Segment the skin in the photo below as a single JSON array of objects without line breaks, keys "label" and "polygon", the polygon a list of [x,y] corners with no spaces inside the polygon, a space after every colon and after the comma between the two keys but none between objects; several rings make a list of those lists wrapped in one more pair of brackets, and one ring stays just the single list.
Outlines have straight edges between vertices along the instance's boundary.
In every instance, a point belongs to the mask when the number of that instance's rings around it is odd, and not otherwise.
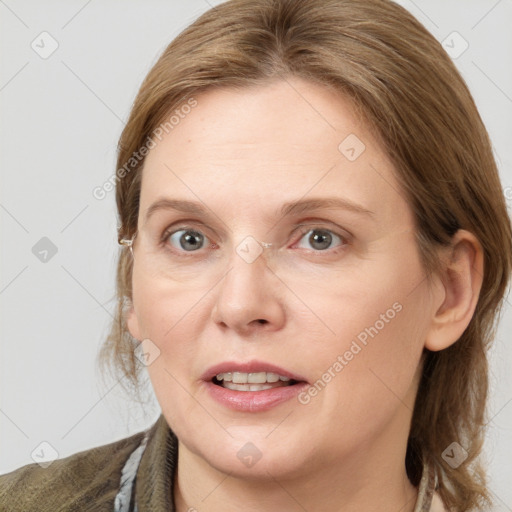
[{"label": "skin", "polygon": [[[175,487],[177,510],[239,511],[312,510],[355,512],[360,510],[413,511],[418,491],[409,481],[404,468],[406,445],[424,349],[441,350],[457,341],[472,317],[480,289],[483,266],[482,249],[472,233],[461,230],[455,235],[452,247],[442,252],[443,270],[428,283],[414,237],[414,217],[394,174],[393,165],[368,128],[356,118],[351,102],[325,87],[291,77],[251,89],[206,91],[196,97],[198,105],[149,152],[144,165],[133,278],[133,306],[127,318],[131,335],[140,340],[149,339],[161,352],[147,369],[166,420],[179,439],[179,459]],[[310,384],[316,382],[351,345],[359,333],[371,326],[396,303],[403,307],[306,405],[293,398],[265,412],[236,412],[218,403],[206,392],[201,376],[211,365],[224,361],[266,360],[305,377]],[[179,235],[169,242],[182,257],[151,252],[147,247],[171,225],[177,231],[185,218],[215,245],[191,253],[180,247]],[[285,217],[274,214],[286,201],[334,196],[346,198],[373,212],[372,216],[331,208]],[[146,224],[143,219],[149,206],[163,197],[194,201],[209,208],[211,218],[160,210]],[[235,250],[246,235],[273,245],[249,265]],[[337,147],[351,133],[365,143],[365,149],[355,161],[348,160]],[[323,251],[308,237],[314,227],[347,237],[347,241],[333,237],[331,245]],[[261,451],[261,459],[250,468],[241,463],[236,453],[249,441]]]}]

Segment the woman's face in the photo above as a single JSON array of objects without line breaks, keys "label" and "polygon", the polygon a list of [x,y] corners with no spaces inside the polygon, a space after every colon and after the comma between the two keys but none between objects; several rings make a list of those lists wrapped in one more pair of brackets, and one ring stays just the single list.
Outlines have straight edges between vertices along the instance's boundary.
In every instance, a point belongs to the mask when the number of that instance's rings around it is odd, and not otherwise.
[{"label": "woman's face", "polygon": [[[225,472],[246,477],[292,476],[352,462],[353,469],[363,460],[393,456],[403,460],[417,386],[418,370],[433,304],[416,245],[412,212],[401,192],[390,161],[368,129],[358,121],[349,101],[321,86],[295,79],[246,90],[214,89],[194,97],[198,104],[179,117],[179,122],[150,151],[144,164],[133,277],[133,308],[127,319],[131,334],[146,344],[149,376],[165,417],[180,441],[180,454]],[[172,208],[179,201],[195,206],[187,212]],[[220,383],[211,379],[217,374],[227,374]]]}]

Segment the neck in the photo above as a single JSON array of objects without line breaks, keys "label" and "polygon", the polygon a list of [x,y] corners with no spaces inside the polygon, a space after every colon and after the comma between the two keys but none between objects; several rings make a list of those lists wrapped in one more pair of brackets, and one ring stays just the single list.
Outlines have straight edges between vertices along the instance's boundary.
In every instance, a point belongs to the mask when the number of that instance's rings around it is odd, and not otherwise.
[{"label": "neck", "polygon": [[212,512],[238,512],[242,509],[249,512],[284,510],[291,512],[301,512],[313,510],[321,510],[327,512],[359,512],[363,510],[378,510],[382,512],[413,512],[417,500],[418,492],[405,475],[392,478],[388,475],[380,480],[355,483],[353,478],[349,482],[340,482],[339,474],[330,478],[320,475],[313,479],[289,481],[276,478],[270,478],[256,482],[251,482],[223,474],[214,479],[203,480],[208,486],[199,485],[198,479],[180,478],[178,473],[175,489],[175,504],[177,512],[195,512],[206,509]]},{"label": "neck", "polygon": [[[359,447],[345,457],[328,461],[324,458],[302,465],[309,470],[293,475],[272,475],[271,467],[250,479],[243,475],[220,471],[209,464],[201,457],[191,452],[180,442],[177,472],[174,484],[174,499],[177,512],[188,512],[204,510],[215,512],[237,512],[242,509],[248,512],[256,512],[281,510],[301,512],[320,509],[325,512],[359,512],[363,510],[378,510],[382,512],[413,512],[417,500],[418,492],[407,477],[404,463],[408,430],[399,431],[404,441],[397,444],[397,424],[393,421],[378,439],[364,447]],[[399,423],[404,424],[403,417]]]}]

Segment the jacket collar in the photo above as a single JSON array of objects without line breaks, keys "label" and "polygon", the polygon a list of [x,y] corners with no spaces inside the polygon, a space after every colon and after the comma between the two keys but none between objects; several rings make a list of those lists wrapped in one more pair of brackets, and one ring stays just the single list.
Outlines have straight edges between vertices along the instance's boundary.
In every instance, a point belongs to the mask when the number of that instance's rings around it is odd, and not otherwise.
[{"label": "jacket collar", "polygon": [[138,512],[175,512],[172,496],[172,489],[178,457],[178,444],[176,436],[170,429],[164,416],[161,414],[154,426],[148,431],[149,437],[137,473],[135,485],[135,499]]}]

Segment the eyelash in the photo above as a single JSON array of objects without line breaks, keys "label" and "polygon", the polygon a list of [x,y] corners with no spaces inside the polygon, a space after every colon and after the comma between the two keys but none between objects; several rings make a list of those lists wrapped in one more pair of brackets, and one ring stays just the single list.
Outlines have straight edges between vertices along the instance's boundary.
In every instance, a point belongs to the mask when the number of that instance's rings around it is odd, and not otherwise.
[{"label": "eyelash", "polygon": [[[348,237],[330,229],[315,224],[307,225],[302,224],[297,226],[294,232],[298,230],[301,235],[300,237],[294,245],[302,240],[304,236],[311,232],[317,231],[329,233],[340,239],[341,245],[334,249],[317,250],[313,249],[309,249],[308,252],[313,253],[317,253],[321,255],[327,254],[331,255],[335,255],[344,250],[349,244]],[[165,230],[161,238],[161,243],[167,251],[168,251],[179,257],[189,257],[201,251],[201,249],[194,251],[185,251],[171,246],[168,242],[169,238],[178,232],[183,231],[185,232],[190,231],[196,232],[202,235],[206,240],[210,240],[203,232],[196,228],[188,225],[182,225],[177,228],[169,228]],[[212,247],[213,244],[209,244],[205,247]]]}]

